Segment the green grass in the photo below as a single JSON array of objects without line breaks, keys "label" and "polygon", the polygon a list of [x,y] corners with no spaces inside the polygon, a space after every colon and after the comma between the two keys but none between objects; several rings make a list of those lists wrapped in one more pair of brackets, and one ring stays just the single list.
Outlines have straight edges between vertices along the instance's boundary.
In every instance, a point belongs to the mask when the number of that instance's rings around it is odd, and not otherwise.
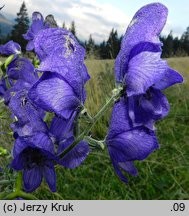
[{"label": "green grass", "polygon": [[[128,177],[129,181],[127,185],[121,182],[115,174],[106,150],[102,151],[96,151],[92,152],[83,164],[79,167],[73,170],[69,170],[61,167],[57,167],[57,193],[53,194],[51,193],[45,183],[34,193],[39,199],[189,199],[189,108],[189,58],[173,58],[168,60],[169,65],[180,72],[184,76],[185,80],[184,84],[180,85],[176,85],[165,91],[171,106],[169,116],[156,124],[157,130],[157,134],[160,145],[160,149],[153,153],[145,161],[135,162],[139,172],[139,177]],[[89,60],[86,62],[91,78],[87,85],[87,99],[86,106],[91,115],[95,114],[111,95],[111,91],[114,87],[114,80],[113,67],[114,61],[108,60]],[[109,110],[103,118],[98,121],[92,132],[93,136],[98,139],[103,139],[107,132],[111,110]],[[0,140],[1,144],[5,147],[10,145],[13,139],[1,134]],[[8,130],[8,124],[6,119],[0,120],[1,126],[1,130]]]}]

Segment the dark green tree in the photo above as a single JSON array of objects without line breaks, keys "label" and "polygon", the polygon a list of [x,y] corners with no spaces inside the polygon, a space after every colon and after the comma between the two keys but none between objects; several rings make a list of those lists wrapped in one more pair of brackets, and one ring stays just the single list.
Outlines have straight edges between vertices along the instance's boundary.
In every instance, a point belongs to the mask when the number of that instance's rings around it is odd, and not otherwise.
[{"label": "dark green tree", "polygon": [[62,28],[67,29],[65,22],[64,20],[62,27]]},{"label": "dark green tree", "polygon": [[189,54],[189,28],[188,26],[185,32],[184,32],[181,38],[183,48],[188,56]]},{"label": "dark green tree", "polygon": [[100,59],[107,59],[108,58],[107,45],[105,41],[104,41],[100,44],[99,49]]},{"label": "dark green tree", "polygon": [[70,30],[75,37],[78,37],[76,35],[76,31],[75,22],[73,20],[71,23],[71,26],[69,30]]},{"label": "dark green tree", "polygon": [[107,46],[108,58],[112,59],[116,58],[117,55],[119,51],[120,47],[120,39],[119,41],[117,30],[113,30],[115,29],[113,28],[110,33],[109,37],[107,41]]},{"label": "dark green tree", "polygon": [[28,29],[29,25],[29,20],[27,10],[25,3],[26,2],[23,2],[20,8],[20,10],[17,14],[17,18],[15,19],[16,23],[13,27],[13,29],[11,33],[11,39],[16,42],[18,42],[25,51],[25,49],[27,41],[25,40],[24,39],[22,35],[26,33]]},{"label": "dark green tree", "polygon": [[93,40],[91,33],[87,42],[85,42],[85,46],[87,55],[87,58],[93,58],[97,57],[97,55],[96,51],[97,51],[94,39]]}]

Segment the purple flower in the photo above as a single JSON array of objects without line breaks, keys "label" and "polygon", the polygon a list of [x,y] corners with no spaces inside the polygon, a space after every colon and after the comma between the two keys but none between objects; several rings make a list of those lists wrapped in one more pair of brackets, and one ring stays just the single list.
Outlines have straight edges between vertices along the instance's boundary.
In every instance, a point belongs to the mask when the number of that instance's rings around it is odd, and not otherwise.
[{"label": "purple flower", "polygon": [[44,19],[41,13],[37,12],[33,12],[32,17],[32,23],[26,34],[23,35],[24,39],[29,41],[27,45],[26,50],[30,51],[34,49],[34,45],[33,41],[36,36],[39,32],[40,31],[43,29],[47,28],[49,27],[45,25],[44,20]]},{"label": "purple flower", "polygon": [[138,172],[134,165],[133,161],[138,160],[143,160],[151,153],[155,150],[159,148],[157,140],[154,131],[142,126],[137,127],[133,127],[133,126],[128,113],[128,101],[122,97],[119,102],[117,102],[114,106],[111,119],[109,131],[106,140],[107,145],[108,149],[115,171],[122,181],[127,182],[127,178],[123,175],[122,170],[126,172],[131,175],[136,176]]},{"label": "purple flower", "polygon": [[12,162],[10,166],[16,170],[23,170],[23,181],[26,192],[31,192],[38,188],[42,182],[42,178],[44,177],[52,192],[56,192],[56,176],[54,166],[54,161],[58,160],[54,155],[54,151],[53,144],[50,138],[46,134],[42,133],[37,133],[33,136],[29,137],[20,137],[16,139],[13,151],[14,160]]},{"label": "purple flower", "polygon": [[168,10],[165,6],[160,3],[153,3],[143,7],[136,13],[131,22],[123,38],[120,51],[116,59],[115,66],[115,70],[116,78],[117,82],[126,83],[126,90],[128,97],[136,95],[145,94],[148,89],[152,86],[160,86],[162,82],[167,82],[163,84],[167,87],[175,83],[179,83],[183,81],[183,78],[175,71],[169,68],[169,67],[165,61],[161,59],[161,44],[159,40],[159,35],[165,24],[167,17]]},{"label": "purple flower", "polygon": [[64,118],[68,119],[75,111],[80,109],[83,105],[86,98],[86,93],[84,87],[84,85],[89,78],[86,66],[84,64],[85,49],[81,47],[71,32],[61,28],[48,28],[40,31],[34,39],[34,43],[35,51],[39,58],[41,62],[38,71],[42,71],[44,73],[37,83],[32,87],[29,93],[29,97],[35,104],[45,110],[50,112],[54,112],[58,115]]},{"label": "purple flower", "polygon": [[176,83],[184,82],[182,76],[176,71],[172,69],[167,65],[166,61],[161,59],[161,44],[159,40],[159,35],[165,24],[168,10],[165,6],[159,3],[152,3],[141,8],[134,16],[123,38],[120,51],[115,62],[115,71],[116,81],[126,86],[126,93],[128,97],[129,111],[129,115],[132,121],[134,127],[144,125],[151,129],[153,129],[154,122],[165,117],[169,111],[169,104],[165,96],[161,91]]},{"label": "purple flower", "polygon": [[8,42],[4,45],[0,45],[0,54],[10,56],[8,55],[16,54],[20,54],[21,52],[21,48],[19,44],[15,42],[13,42],[12,40]]},{"label": "purple flower", "polygon": [[[58,145],[58,148],[57,155],[59,155],[74,142],[74,139],[75,141],[73,130],[74,132],[74,121],[77,114],[78,113],[74,112],[70,119],[65,119],[58,117],[54,117],[51,124],[49,132],[50,135],[52,140]],[[83,140],[82,140],[71,150],[62,158],[59,158],[59,163],[65,167],[68,168],[72,169],[78,166],[85,160],[89,153],[89,147],[87,142]]]}]

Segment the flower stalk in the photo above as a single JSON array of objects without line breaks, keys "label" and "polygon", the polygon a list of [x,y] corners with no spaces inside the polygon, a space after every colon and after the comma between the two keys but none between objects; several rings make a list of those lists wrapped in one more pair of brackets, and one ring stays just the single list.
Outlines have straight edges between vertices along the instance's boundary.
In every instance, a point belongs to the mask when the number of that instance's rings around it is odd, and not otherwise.
[{"label": "flower stalk", "polygon": [[96,123],[104,114],[120,97],[122,93],[123,88],[124,87],[120,86],[119,87],[115,89],[112,91],[113,93],[111,97],[106,103],[100,110],[93,118],[88,125],[88,127],[78,136],[74,142],[59,155],[60,158],[62,158],[69,152],[81,141],[87,137],[89,133],[92,129]]}]

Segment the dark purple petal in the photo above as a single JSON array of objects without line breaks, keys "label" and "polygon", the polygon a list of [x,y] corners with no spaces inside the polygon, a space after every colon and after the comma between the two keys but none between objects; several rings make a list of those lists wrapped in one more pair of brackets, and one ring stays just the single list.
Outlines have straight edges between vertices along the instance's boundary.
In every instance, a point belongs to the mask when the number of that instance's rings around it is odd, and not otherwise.
[{"label": "dark purple petal", "polygon": [[163,118],[168,114],[170,106],[166,97],[160,90],[157,90],[153,88],[150,88],[145,95],[136,96],[130,97],[128,98],[129,110],[129,117],[131,118],[133,126],[135,127],[144,125],[150,129],[154,129],[154,122]]},{"label": "dark purple petal", "polygon": [[29,51],[33,50],[34,48],[34,44],[33,39],[31,42],[30,40],[26,46],[26,50]]},{"label": "dark purple petal", "polygon": [[42,181],[43,173],[43,171],[41,167],[36,166],[31,169],[27,169],[23,171],[23,178],[24,188],[26,192],[31,192],[38,188],[40,185]]},{"label": "dark purple petal", "polygon": [[[82,141],[79,143],[69,152],[61,159],[60,160],[60,164],[67,168],[68,168],[72,169],[77,167],[78,166],[85,160],[89,153],[89,147],[87,142],[83,141]],[[60,152],[64,150],[68,147],[68,145],[64,143],[65,144],[60,144],[61,148],[59,151]],[[72,143],[71,141],[70,145]]]},{"label": "dark purple petal", "polygon": [[21,80],[26,82],[32,85],[34,83],[37,81],[38,77],[37,72],[36,74],[35,69],[31,62],[28,59],[24,58],[18,58],[11,62],[11,63],[8,67],[7,73],[10,79],[17,80]]},{"label": "dark purple petal", "polygon": [[13,54],[20,54],[21,52],[21,48],[19,44],[15,42],[13,42],[12,40],[8,42],[4,45],[0,45],[0,54],[7,55],[7,56]]},{"label": "dark purple petal", "polygon": [[42,120],[43,116],[43,111],[38,108],[34,106],[28,98],[27,95],[27,91],[22,90],[24,91],[19,91],[13,94],[9,103],[9,107],[13,114],[17,117],[21,124],[31,123],[35,128],[35,125],[41,128],[41,131],[45,126]]},{"label": "dark purple petal", "polygon": [[142,42],[148,42],[157,44],[161,45],[160,41],[159,40],[159,35],[163,28],[165,24],[167,17],[168,11],[166,7],[162,4],[160,3],[154,3],[146,5],[137,11],[128,27],[121,44],[121,49],[116,59],[115,66],[116,78],[117,82],[122,82],[123,79],[126,73],[126,68],[128,67],[128,63],[130,52],[134,46]]},{"label": "dark purple petal", "polygon": [[[28,91],[31,87],[31,84],[26,82],[22,80],[19,80],[15,82],[13,86],[12,84],[12,87],[7,90],[6,91],[3,96],[4,96],[5,104],[8,105],[12,97],[14,97],[17,92],[23,92],[24,90],[26,94],[26,96]],[[11,81],[9,78],[9,82]],[[19,94],[21,93],[17,93]]]},{"label": "dark purple petal", "polygon": [[[25,161],[21,158],[23,157],[20,157],[20,153],[27,147],[27,144],[25,140],[23,139],[25,138],[19,137],[20,138],[16,139],[14,144],[13,151],[13,157],[14,157],[16,161],[18,161],[17,163],[22,164],[23,167],[23,161]],[[22,161],[19,162],[19,160],[20,160]]]},{"label": "dark purple petal", "polygon": [[71,137],[73,137],[73,123],[77,113],[75,112],[74,112],[70,119],[65,119],[60,117],[56,117],[56,115],[52,120],[51,125],[49,130],[49,134],[53,137],[54,137],[57,143],[61,142],[62,140],[67,139]]},{"label": "dark purple petal", "polygon": [[141,52],[141,53],[132,58],[129,62],[128,71],[125,78],[126,83],[127,87],[127,95],[130,96],[142,94],[146,92],[146,90],[157,82],[161,80],[165,73],[168,67],[166,61],[161,60],[161,56],[160,58],[161,53],[159,52]]},{"label": "dark purple petal", "polygon": [[129,161],[125,162],[121,162],[117,164],[125,171],[129,174],[133,176],[137,176],[138,175],[138,171],[134,165],[134,163]]},{"label": "dark purple petal", "polygon": [[128,61],[129,61],[134,57],[142,52],[161,52],[162,50],[160,45],[158,44],[153,43],[149,42],[142,42],[138,44],[137,44],[132,48],[130,52]]},{"label": "dark purple petal", "polygon": [[7,89],[6,84],[6,82],[4,78],[3,77],[0,81],[0,96],[3,97],[4,97],[4,95]]},{"label": "dark purple petal", "polygon": [[122,172],[122,170],[133,176],[137,176],[138,174],[138,172],[135,166],[134,167],[134,163],[129,161],[125,162],[119,162],[119,163],[113,160],[112,159],[112,163],[116,173],[120,179],[122,181],[126,183],[128,183],[128,180],[127,179]]},{"label": "dark purple petal", "polygon": [[52,192],[55,192],[56,190],[56,175],[53,163],[52,166],[44,166],[43,171],[44,177]]},{"label": "dark purple petal", "polygon": [[38,133],[37,133],[31,137],[29,141],[31,142],[34,147],[37,147],[44,150],[53,154],[54,152],[54,147],[52,142],[48,135],[45,133],[40,132]]},{"label": "dark purple petal", "polygon": [[38,82],[34,84],[34,85],[29,92],[29,97],[36,105],[45,110],[51,112],[55,112],[56,114],[61,116],[67,119],[80,107],[80,101],[77,97],[71,86],[58,74],[45,72]]},{"label": "dark purple petal", "polygon": [[[39,71],[43,72],[44,71],[49,71],[58,73],[66,79],[69,84],[73,86],[77,91],[80,95],[81,89],[81,84],[84,85],[90,78],[87,69],[85,65],[82,61],[77,62],[74,60],[70,60],[66,58],[60,57],[60,55],[54,54],[50,56],[49,56],[44,60],[42,61],[38,70]],[[73,63],[74,61],[74,65]]]},{"label": "dark purple petal", "polygon": [[115,103],[114,107],[113,107],[110,124],[108,137],[110,138],[113,137],[118,134],[126,131],[131,129],[132,127],[132,123],[129,117],[128,112],[128,103],[126,98],[121,97],[119,101]]},{"label": "dark purple petal", "polygon": [[25,165],[26,159],[24,157],[20,157],[19,155],[17,156],[13,159],[13,160],[10,165],[10,167],[17,171],[22,170],[24,167],[24,163]]},{"label": "dark purple petal", "polygon": [[37,132],[33,129],[32,124],[28,123],[29,124],[22,124],[18,121],[13,123],[10,125],[11,128],[14,132],[16,137],[19,136],[30,136],[34,133]]},{"label": "dark purple petal", "polygon": [[[17,171],[24,169],[25,165],[27,162],[27,158],[25,158],[23,154],[18,154],[17,156],[14,152],[12,153],[16,155],[14,159],[12,161],[10,165],[10,167]],[[19,144],[17,143],[19,142],[15,143],[15,144]]]},{"label": "dark purple petal", "polygon": [[112,161],[112,162],[114,169],[116,173],[122,182],[123,180],[124,183],[128,183],[128,179],[124,176],[120,169],[120,167],[119,167],[117,162],[113,160]]},{"label": "dark purple petal", "polygon": [[155,82],[154,88],[156,88],[162,90],[163,90],[177,83],[182,83],[183,81],[183,77],[176,71],[170,68],[168,68],[166,72],[162,78],[161,80],[156,83]]},{"label": "dark purple petal", "polygon": [[[61,60],[59,57],[57,58],[57,55],[52,55],[52,57],[46,59],[46,61],[42,62],[38,71],[47,71],[55,72],[62,76],[67,83],[71,86],[78,97],[84,104],[85,98],[83,95],[85,80],[86,82],[89,78],[86,74],[86,68],[84,64],[82,63],[77,64],[70,61],[71,62],[64,62],[62,66],[59,66],[59,62],[57,61]],[[51,62],[56,62],[55,66],[51,63],[52,64],[48,64]],[[54,59],[54,58],[56,58],[58,59]],[[47,65],[46,63],[47,61]]]},{"label": "dark purple petal", "polygon": [[108,149],[110,154],[110,157],[114,160],[118,162],[123,162],[137,160],[142,160],[144,159],[151,153],[155,150],[159,148],[157,139],[153,131],[146,129],[148,128],[142,127],[138,127],[126,132],[118,134],[118,135],[111,139],[107,140]]},{"label": "dark purple petal", "polygon": [[[30,153],[32,154],[33,151],[38,151],[40,155],[41,154],[46,155],[46,157],[53,160],[55,159],[53,156],[54,151],[54,147],[52,142],[48,135],[44,133],[40,132],[36,132],[35,134],[32,134],[32,136],[26,136],[20,137],[15,140],[15,143],[13,149],[13,156],[15,157],[20,156],[20,160],[22,156],[20,155],[27,155],[29,151],[28,148],[30,148]],[[51,153],[52,155],[52,156],[50,155]]]}]

